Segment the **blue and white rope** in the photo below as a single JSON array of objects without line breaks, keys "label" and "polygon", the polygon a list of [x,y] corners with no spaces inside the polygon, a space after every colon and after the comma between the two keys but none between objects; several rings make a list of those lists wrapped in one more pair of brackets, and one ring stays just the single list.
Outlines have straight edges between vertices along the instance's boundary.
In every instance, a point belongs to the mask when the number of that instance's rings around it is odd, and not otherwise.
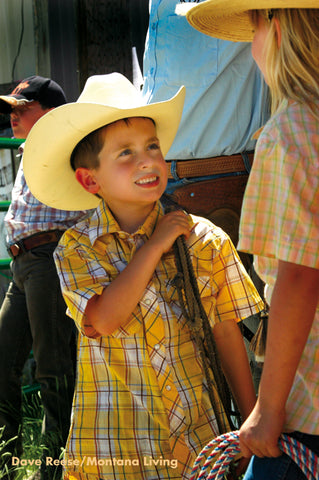
[{"label": "blue and white rope", "polygon": [[[223,480],[224,476],[227,472],[230,464],[236,456],[240,453],[239,442],[239,431],[234,431],[219,436],[208,443],[200,453],[196,459],[192,470],[190,480],[198,480],[202,479],[209,480]],[[287,435],[282,434],[279,440],[279,448],[285,453],[298,465],[305,475],[308,480],[318,480],[319,476],[319,457],[307,447],[295,439]],[[213,447],[213,450],[207,458],[202,467],[200,465],[207,454]],[[208,470],[212,463],[213,467],[207,476]]]}]

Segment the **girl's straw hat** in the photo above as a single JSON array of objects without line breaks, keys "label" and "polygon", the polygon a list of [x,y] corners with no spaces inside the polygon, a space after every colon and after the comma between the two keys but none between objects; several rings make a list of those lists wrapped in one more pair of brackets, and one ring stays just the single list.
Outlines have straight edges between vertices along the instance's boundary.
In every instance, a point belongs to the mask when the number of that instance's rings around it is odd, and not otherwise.
[{"label": "girl's straw hat", "polygon": [[85,191],[75,178],[75,173],[70,164],[71,153],[77,144],[87,135],[97,129],[120,119],[131,117],[147,117],[154,120],[163,155],[166,155],[176,135],[182,113],[185,95],[185,87],[181,87],[175,96],[166,101],[146,105],[139,92],[127,78],[117,72],[112,74],[92,76],[87,81],[82,93],[76,102],[63,105],[52,110],[39,119],[31,130],[26,141],[23,157],[23,168],[28,187],[36,198],[43,203],[58,209],[69,210],[84,210],[95,208],[100,201],[97,197]]},{"label": "girl's straw hat", "polygon": [[176,9],[178,14],[182,15],[186,15],[188,21],[193,27],[201,32],[211,36],[227,40],[251,42],[254,35],[254,28],[250,19],[249,11],[259,9],[271,9],[302,8],[319,8],[319,0],[219,0],[207,0],[201,3],[181,3]]}]

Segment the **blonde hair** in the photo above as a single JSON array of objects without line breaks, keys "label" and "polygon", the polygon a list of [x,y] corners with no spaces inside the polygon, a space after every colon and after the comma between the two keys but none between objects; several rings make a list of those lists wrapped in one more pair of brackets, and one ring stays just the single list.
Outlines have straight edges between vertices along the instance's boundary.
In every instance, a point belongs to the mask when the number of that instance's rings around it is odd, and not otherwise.
[{"label": "blonde hair", "polygon": [[[300,9],[289,9],[257,10],[258,14],[269,20],[270,27],[265,46],[267,82],[270,88],[272,96],[272,112],[276,111],[286,99],[308,104],[314,114],[319,115],[318,109],[314,102],[319,99],[319,9]],[[281,31],[281,43],[279,48],[274,18],[278,19]]]}]

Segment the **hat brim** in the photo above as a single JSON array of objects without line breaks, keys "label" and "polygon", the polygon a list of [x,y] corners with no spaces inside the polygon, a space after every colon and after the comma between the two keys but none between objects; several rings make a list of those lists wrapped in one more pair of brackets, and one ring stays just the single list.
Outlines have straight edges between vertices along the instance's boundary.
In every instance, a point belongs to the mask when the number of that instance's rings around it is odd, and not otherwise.
[{"label": "hat brim", "polygon": [[124,118],[135,117],[148,117],[154,120],[163,155],[167,154],[177,132],[182,113],[185,96],[185,86],[181,88],[174,97],[166,101],[150,104],[135,108],[123,109],[92,103],[71,103],[55,108],[40,118],[32,128],[26,140],[23,157],[23,168],[26,181],[31,192],[39,201],[56,209],[69,210],[85,210],[96,208],[99,203],[99,198],[85,191],[75,178],[75,173],[70,164],[70,157],[75,146],[89,133],[105,125]]},{"label": "hat brim", "polygon": [[187,10],[186,15],[188,22],[197,30],[210,36],[226,40],[246,42],[252,42],[254,35],[254,27],[251,21],[250,11],[258,9],[293,8],[319,8],[318,0],[259,0],[257,3],[256,0],[208,0],[199,3]]},{"label": "hat brim", "polygon": [[10,95],[4,95],[0,96],[0,113],[7,114],[7,113],[11,113],[13,107],[21,106],[31,102],[23,97],[16,96]]}]

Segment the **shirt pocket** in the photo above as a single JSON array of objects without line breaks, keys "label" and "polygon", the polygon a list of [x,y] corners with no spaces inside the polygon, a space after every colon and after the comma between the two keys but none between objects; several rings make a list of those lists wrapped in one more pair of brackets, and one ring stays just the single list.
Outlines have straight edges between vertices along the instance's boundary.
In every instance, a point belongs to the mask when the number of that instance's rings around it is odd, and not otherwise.
[{"label": "shirt pocket", "polygon": [[[214,315],[216,300],[213,295],[209,276],[198,276],[196,279],[201,301],[207,315],[211,323],[214,324],[215,315]],[[167,282],[167,300],[169,304],[171,309],[174,313],[177,319],[177,323],[181,330],[185,324],[189,321],[183,316],[180,300],[176,286],[172,280]],[[185,298],[184,291],[183,293],[184,303],[187,308],[187,304]]]},{"label": "shirt pocket", "polygon": [[216,320],[216,305],[217,301],[216,299],[216,295],[213,290],[211,283],[211,276],[198,276],[197,279],[198,287],[202,304],[207,316],[211,326],[214,327]]}]

